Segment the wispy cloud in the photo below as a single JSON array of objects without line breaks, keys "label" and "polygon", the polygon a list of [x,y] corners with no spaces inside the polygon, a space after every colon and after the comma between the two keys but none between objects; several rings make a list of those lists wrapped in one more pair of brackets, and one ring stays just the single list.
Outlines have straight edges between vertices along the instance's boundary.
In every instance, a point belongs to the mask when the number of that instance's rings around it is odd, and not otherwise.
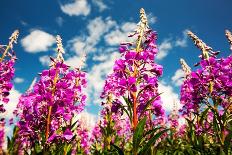
[{"label": "wispy cloud", "polygon": [[19,77],[15,77],[17,78],[14,78],[14,82],[17,83],[23,83],[24,81],[24,79]]},{"label": "wispy cloud", "polygon": [[76,37],[69,41],[69,44],[71,44],[73,50],[78,54],[84,52],[88,53],[97,51],[96,50],[96,46],[99,42],[100,41],[102,36],[112,28],[116,23],[109,17],[103,20],[102,17],[98,17],[92,20],[91,20],[87,26],[88,36]]},{"label": "wispy cloud", "polygon": [[60,26],[61,27],[63,25],[64,21],[65,20],[61,17],[56,17],[56,19],[55,20],[59,27]]},{"label": "wispy cloud", "polygon": [[157,17],[152,14],[153,13],[149,13],[147,14],[148,22],[149,24],[153,24],[157,22]]},{"label": "wispy cloud", "polygon": [[25,51],[29,53],[33,53],[44,52],[48,50],[55,42],[56,41],[54,36],[48,33],[41,30],[35,29],[36,30],[32,30],[29,35],[28,35],[21,40],[21,43]]},{"label": "wispy cloud", "polygon": [[171,39],[165,39],[159,46],[158,44],[159,51],[156,58],[159,60],[161,60],[168,55],[169,51],[173,48],[173,46],[170,40]]},{"label": "wispy cloud", "polygon": [[122,42],[132,41],[131,40],[131,38],[128,38],[128,34],[134,31],[137,25],[136,23],[132,22],[126,22],[120,25],[117,25],[116,28],[107,34],[106,34],[104,38],[106,43],[111,46],[117,46]]},{"label": "wispy cloud", "polygon": [[39,60],[43,66],[49,66],[50,62],[50,57],[47,55],[46,55],[39,57]]},{"label": "wispy cloud", "polygon": [[178,71],[177,69],[174,75],[173,75],[171,79],[172,79],[172,83],[176,86],[180,86],[183,82],[183,78],[185,75],[182,69],[178,69]]},{"label": "wispy cloud", "polygon": [[187,33],[188,29],[185,29],[182,33],[182,37],[181,38],[177,38],[177,40],[175,42],[175,46],[180,47],[186,47],[187,45],[187,38],[188,40]]},{"label": "wispy cloud", "polygon": [[75,0],[74,2],[66,4],[60,6],[61,10],[66,14],[70,16],[77,16],[81,15],[85,16],[89,15],[89,14],[91,10],[91,8],[87,1],[88,0]]},{"label": "wispy cloud", "polygon": [[102,1],[104,0],[92,0],[93,4],[95,4],[98,8],[100,12],[101,12],[107,9],[108,8],[107,5]]}]

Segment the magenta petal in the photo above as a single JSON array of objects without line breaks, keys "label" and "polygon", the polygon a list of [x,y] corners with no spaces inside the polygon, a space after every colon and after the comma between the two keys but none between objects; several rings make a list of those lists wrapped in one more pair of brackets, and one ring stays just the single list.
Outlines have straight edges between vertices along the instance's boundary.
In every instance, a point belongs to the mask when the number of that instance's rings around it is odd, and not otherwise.
[{"label": "magenta petal", "polygon": [[64,133],[63,134],[64,138],[67,140],[71,140],[73,136],[73,134],[70,129],[66,129]]}]

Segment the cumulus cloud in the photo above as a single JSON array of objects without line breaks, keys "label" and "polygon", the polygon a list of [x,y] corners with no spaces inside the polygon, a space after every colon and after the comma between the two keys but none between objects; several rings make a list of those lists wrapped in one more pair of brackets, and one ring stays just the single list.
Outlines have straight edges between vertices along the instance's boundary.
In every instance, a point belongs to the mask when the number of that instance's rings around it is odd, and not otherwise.
[{"label": "cumulus cloud", "polygon": [[47,55],[46,55],[39,57],[39,60],[43,66],[49,66],[50,62],[50,57]]},{"label": "cumulus cloud", "polygon": [[101,12],[108,8],[107,5],[102,1],[104,0],[93,0],[93,2],[92,0],[93,4],[95,4],[98,8],[100,12]]},{"label": "cumulus cloud", "polygon": [[17,83],[23,83],[24,81],[24,79],[19,77],[15,77],[17,78],[14,78],[14,82]]},{"label": "cumulus cloud", "polygon": [[173,75],[171,79],[172,79],[172,83],[176,86],[180,86],[183,82],[183,78],[185,75],[182,69],[178,69],[178,71],[177,69],[174,75]]},{"label": "cumulus cloud", "polygon": [[80,37],[76,37],[70,41],[68,42],[72,44],[72,49],[78,54],[84,52],[88,53],[97,51],[96,50],[96,47],[95,47],[98,43],[103,35],[104,34],[110,30],[114,25],[115,27],[116,22],[114,21],[109,17],[103,20],[102,17],[98,17],[92,20],[91,20],[87,26],[88,35],[86,36]]},{"label": "cumulus cloud", "polygon": [[74,68],[84,67],[86,64],[87,63],[83,63],[83,58],[82,57],[74,56],[72,57],[71,57],[66,60],[65,61],[66,64]]},{"label": "cumulus cloud", "polygon": [[10,91],[9,99],[10,99],[8,103],[6,104],[4,104],[4,106],[6,110],[6,112],[2,114],[0,114],[1,115],[3,115],[5,119],[6,118],[8,119],[13,118],[13,111],[15,110],[19,100],[19,98],[21,94],[19,91],[14,88]]},{"label": "cumulus cloud", "polygon": [[159,60],[161,60],[168,55],[169,51],[173,48],[173,46],[169,39],[165,39],[159,46],[158,44],[159,51],[156,58]]},{"label": "cumulus cloud", "polygon": [[99,99],[100,94],[103,89],[104,83],[104,79],[105,81],[106,75],[108,75],[111,71],[112,73],[112,68],[116,59],[120,57],[120,54],[117,52],[115,52],[108,56],[108,59],[105,60],[98,64],[93,65],[93,66],[87,77],[88,79],[88,86],[87,91],[89,95],[91,94],[91,101],[93,101],[94,104],[100,104],[101,102],[100,97]]},{"label": "cumulus cloud", "polygon": [[54,36],[48,33],[41,30],[36,29],[32,31],[31,30],[30,34],[25,37],[21,40],[21,43],[26,52],[30,53],[34,53],[43,52],[47,51],[56,41]]},{"label": "cumulus cloud", "polygon": [[90,13],[91,9],[90,5],[88,4],[87,0],[75,0],[74,2],[66,4],[60,6],[61,10],[66,14],[70,16],[77,16],[81,15],[86,16]]},{"label": "cumulus cloud", "polygon": [[77,119],[75,120],[80,120],[82,126],[87,129],[91,131],[91,129],[93,129],[97,121],[98,117],[97,115],[90,113],[86,111],[82,111],[81,113],[76,116],[74,120]]},{"label": "cumulus cloud", "polygon": [[181,106],[179,100],[178,94],[176,94],[171,86],[162,81],[160,83],[159,81],[159,86],[158,88],[160,93],[162,93],[161,96],[161,98],[163,102],[163,106],[166,112],[167,111],[169,112],[173,110],[174,103],[178,104],[177,105],[178,110]]},{"label": "cumulus cloud", "polygon": [[120,44],[122,42],[132,41],[131,40],[131,38],[128,38],[128,34],[134,31],[137,25],[136,23],[131,22],[128,22],[124,23],[122,25],[118,25],[115,29],[115,30],[112,31],[107,34],[106,34],[104,38],[106,43],[111,46],[116,46]]}]

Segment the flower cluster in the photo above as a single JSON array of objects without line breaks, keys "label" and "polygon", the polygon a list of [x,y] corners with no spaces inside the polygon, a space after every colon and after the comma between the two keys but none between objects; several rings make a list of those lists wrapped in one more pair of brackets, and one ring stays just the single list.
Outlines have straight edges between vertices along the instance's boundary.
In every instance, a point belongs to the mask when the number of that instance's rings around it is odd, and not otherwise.
[{"label": "flower cluster", "polygon": [[1,46],[0,44],[0,52],[3,52],[1,57],[0,60],[0,113],[6,112],[5,111],[5,109],[3,103],[8,103],[9,101],[8,95],[13,86],[13,85],[11,82],[14,76],[15,69],[14,68],[16,57],[13,51],[13,43],[16,43],[19,33],[18,29],[17,31],[16,29],[9,39],[9,42],[7,46]]},{"label": "flower cluster", "polygon": [[201,109],[199,108],[203,105],[208,105],[213,104],[209,100],[209,98],[213,98],[212,99],[217,102],[220,102],[220,106],[221,106],[225,109],[227,109],[230,103],[229,104],[229,99],[232,95],[232,69],[231,71],[232,63],[232,56],[228,56],[227,58],[222,58],[218,59],[214,56],[215,57],[211,57],[207,56],[201,60],[199,64],[200,64],[200,68],[195,71],[189,72],[185,71],[187,76],[182,86],[181,87],[181,102],[184,106],[183,105],[182,111],[184,115],[190,114],[190,112],[196,112]]},{"label": "flower cluster", "polygon": [[[113,72],[107,76],[101,98],[107,101],[102,103],[103,108],[101,114],[102,119],[98,124],[101,128],[95,128],[95,132],[93,136],[97,135],[101,135],[102,141],[99,145],[104,149],[110,150],[112,143],[123,149],[127,149],[127,144],[131,143],[133,138],[132,138],[138,124],[143,118],[147,118],[145,127],[147,131],[153,128],[154,126],[159,125],[158,122],[162,121],[162,116],[164,116],[164,112],[158,91],[158,79],[162,74],[163,69],[161,65],[159,65],[154,62],[158,49],[156,44],[157,36],[156,32],[149,29],[146,15],[144,9],[140,9],[140,21],[137,28],[129,37],[135,37],[137,41],[123,43],[120,45],[119,50],[121,54],[121,58],[117,59],[113,67]],[[98,142],[97,138],[94,142]],[[135,149],[134,152],[138,152]]]},{"label": "flower cluster", "polygon": [[65,63],[62,56],[63,50],[61,45],[61,40],[59,36],[57,37],[58,49],[57,48],[58,54],[56,59],[51,58],[52,61],[51,66],[48,70],[44,70],[40,75],[40,79],[35,83],[32,90],[22,95],[18,104],[16,113],[19,118],[19,121],[17,125],[19,129],[18,134],[18,140],[22,147],[30,147],[37,143],[41,143],[46,142],[46,145],[56,141],[70,141],[73,137],[72,129],[71,127],[72,123],[72,119],[74,115],[80,113],[84,108],[86,100],[86,96],[83,92],[83,88],[86,87],[86,77],[85,73],[78,68],[72,69],[67,65]]},{"label": "flower cluster", "polygon": [[119,108],[124,103],[120,99],[120,97],[125,97],[129,102],[134,103],[130,106],[133,106],[133,118],[134,122],[133,126],[135,127],[138,120],[138,116],[141,119],[143,114],[148,114],[144,111],[148,101],[153,98],[151,105],[149,108],[151,113],[157,116],[163,116],[164,112],[162,108],[160,98],[158,92],[158,79],[162,74],[162,67],[154,62],[155,57],[156,53],[157,55],[158,49],[156,44],[157,34],[147,27],[147,22],[146,17],[143,9],[141,9],[141,20],[138,29],[130,37],[135,36],[137,39],[135,44],[131,43],[122,43],[119,49],[121,53],[121,58],[115,61],[112,74],[108,75],[105,83],[104,90],[101,97],[106,98],[110,95],[112,95],[119,100],[112,102],[112,107],[114,110]]}]

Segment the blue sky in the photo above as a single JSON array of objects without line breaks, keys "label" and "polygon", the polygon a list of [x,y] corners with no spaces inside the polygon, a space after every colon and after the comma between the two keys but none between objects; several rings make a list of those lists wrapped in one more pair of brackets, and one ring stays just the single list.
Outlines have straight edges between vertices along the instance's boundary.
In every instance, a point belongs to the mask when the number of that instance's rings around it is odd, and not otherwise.
[{"label": "blue sky", "polygon": [[180,78],[183,74],[180,70],[179,59],[184,58],[191,67],[198,61],[199,51],[185,35],[186,30],[190,30],[195,33],[209,45],[215,49],[221,51],[220,56],[226,56],[230,54],[228,43],[224,35],[224,29],[232,30],[232,19],[231,12],[232,0],[194,0],[190,1],[182,0],[122,0],[109,1],[105,0],[71,0],[65,1],[49,0],[39,0],[35,1],[29,0],[1,0],[0,5],[0,44],[7,44],[8,38],[15,29],[20,29],[20,34],[18,44],[14,46],[18,59],[16,64],[15,87],[12,91],[10,109],[16,104],[18,96],[26,90],[35,76],[44,69],[48,68],[48,56],[52,56],[56,47],[54,38],[58,33],[62,38],[66,53],[65,58],[68,63],[73,66],[77,66],[83,52],[87,53],[87,63],[84,69],[88,72],[89,85],[86,91],[89,95],[88,105],[86,111],[95,115],[99,112],[99,95],[103,87],[105,75],[111,70],[115,58],[119,57],[117,50],[119,43],[126,40],[127,34],[132,31],[139,19],[139,10],[142,6],[147,13],[150,27],[158,32],[158,41],[160,52],[157,57],[157,63],[164,65],[164,74],[160,81],[160,91],[164,92],[162,97],[167,111],[171,110],[174,100],[178,100]]}]

